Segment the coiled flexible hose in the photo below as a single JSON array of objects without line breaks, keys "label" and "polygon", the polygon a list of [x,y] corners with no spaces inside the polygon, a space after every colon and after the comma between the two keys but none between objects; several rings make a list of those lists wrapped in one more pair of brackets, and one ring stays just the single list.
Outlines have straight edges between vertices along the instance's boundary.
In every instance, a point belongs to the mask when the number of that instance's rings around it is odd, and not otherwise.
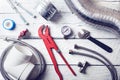
[{"label": "coiled flexible hose", "polygon": [[120,34],[120,11],[117,11],[117,10],[104,7],[96,5],[94,1],[92,0],[65,0],[66,3],[72,12],[76,14],[80,19],[87,23],[91,25],[92,23],[92,25],[101,27],[103,26],[105,28],[112,28],[110,29],[114,30]]},{"label": "coiled flexible hose", "polygon": [[25,42],[18,40],[10,38],[1,38],[4,39],[6,41],[12,41],[13,43],[6,48],[3,52],[0,59],[0,69],[1,73],[5,80],[13,80],[7,73],[4,68],[4,62],[10,49],[14,46],[15,43],[19,43],[21,45],[28,47],[32,52],[36,58],[38,63],[35,65],[39,65],[39,71],[38,69],[39,73],[39,74],[36,78],[36,80],[39,76],[40,75],[44,72],[46,64],[45,66],[45,62],[44,59],[42,55],[41,53],[40,55],[40,52],[32,46],[28,44]]},{"label": "coiled flexible hose", "polygon": [[[112,63],[106,58],[102,55],[95,51],[88,49],[87,48],[76,45],[75,44],[75,49],[82,49],[92,53],[100,57],[100,58],[94,56],[89,54],[86,54],[74,51],[71,50],[70,53],[71,54],[75,55],[73,54],[80,55],[81,55],[93,58],[101,62],[107,67],[111,74],[112,80],[118,80],[118,75],[116,70]],[[101,58],[103,59],[100,59]]]}]

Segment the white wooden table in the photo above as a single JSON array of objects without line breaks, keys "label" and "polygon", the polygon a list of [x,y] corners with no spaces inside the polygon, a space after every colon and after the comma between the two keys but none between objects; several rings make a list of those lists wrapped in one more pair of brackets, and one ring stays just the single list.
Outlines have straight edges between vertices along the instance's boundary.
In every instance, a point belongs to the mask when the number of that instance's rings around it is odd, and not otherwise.
[{"label": "white wooden table", "polygon": [[[78,18],[77,19],[76,15],[71,13],[64,0],[51,0],[52,3],[56,6],[59,11],[59,13],[54,22],[47,21],[40,16],[40,15],[36,13],[34,9],[36,4],[37,0],[19,0],[21,4],[32,12],[38,15],[37,19],[34,19],[28,15],[22,10],[20,9],[21,12],[25,17],[30,24],[29,26],[26,26],[22,21],[19,16],[9,5],[6,0],[0,0],[0,36],[5,36],[14,37],[14,38],[18,36],[19,32],[27,28],[31,33],[32,36],[37,37],[38,39],[28,39],[22,40],[32,45],[38,49],[43,55],[46,61],[47,65],[47,67],[45,73],[41,78],[40,80],[59,80],[59,79],[54,69],[52,62],[44,44],[42,40],[43,39],[39,39],[38,36],[38,33],[37,32],[40,25],[45,24],[50,26],[51,34],[55,39],[54,39],[57,44],[61,50],[63,54],[74,70],[77,74],[77,76],[76,77],[72,75],[72,74],[67,67],[63,61],[58,54],[54,51],[54,54],[56,58],[59,65],[59,68],[64,78],[64,80],[105,80],[111,80],[110,73],[106,67],[101,63],[98,61],[97,60],[81,56],[74,56],[69,54],[69,49],[73,49],[74,51],[74,44],[78,44],[79,45],[96,51],[100,53],[110,60],[115,66],[115,69],[116,67],[118,73],[119,79],[120,80],[120,44],[120,39],[113,33],[106,31],[102,29],[98,29],[85,23]],[[78,39],[78,35],[77,34],[81,28],[82,28],[86,29],[90,31],[92,36],[96,38],[102,42],[113,48],[113,53],[108,53],[93,43],[85,39]],[[120,0],[96,0],[96,2],[100,5],[110,8],[117,9],[115,10],[120,10]],[[69,26],[73,29],[75,36],[76,34],[76,39],[69,39],[67,40],[63,39],[63,35],[61,33],[61,28],[66,25]],[[15,30],[11,31],[6,30],[2,27],[2,23],[5,18],[9,18],[14,20],[17,24]],[[78,62],[86,62],[84,61],[88,61],[92,66],[88,68],[87,73],[86,75],[82,74],[79,72],[79,68],[77,65]],[[0,40],[0,53],[7,47],[9,43],[5,42],[2,40]],[[0,76],[0,80],[4,80],[1,75]],[[86,52],[81,50],[81,51],[78,52]]]}]

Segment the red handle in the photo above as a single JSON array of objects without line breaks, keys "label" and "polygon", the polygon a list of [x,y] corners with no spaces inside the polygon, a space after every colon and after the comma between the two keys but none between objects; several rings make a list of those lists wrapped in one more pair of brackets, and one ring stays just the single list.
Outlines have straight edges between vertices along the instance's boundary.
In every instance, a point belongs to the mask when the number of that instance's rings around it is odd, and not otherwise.
[{"label": "red handle", "polygon": [[76,74],[69,64],[68,63],[67,61],[62,54],[63,53],[59,53],[61,57],[68,67],[72,73],[72,74],[76,76]]},{"label": "red handle", "polygon": [[59,70],[57,62],[53,54],[51,49],[48,49],[49,54],[53,63],[55,70],[58,75],[60,79],[61,80],[63,80],[63,78]]}]

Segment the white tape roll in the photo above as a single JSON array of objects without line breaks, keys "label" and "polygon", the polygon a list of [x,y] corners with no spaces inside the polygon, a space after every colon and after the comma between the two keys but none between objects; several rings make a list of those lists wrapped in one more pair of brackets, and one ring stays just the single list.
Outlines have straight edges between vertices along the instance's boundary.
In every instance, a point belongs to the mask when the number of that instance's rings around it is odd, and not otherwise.
[{"label": "white tape roll", "polygon": [[10,19],[5,19],[3,22],[3,27],[8,30],[13,30],[14,29],[16,25],[14,21]]}]

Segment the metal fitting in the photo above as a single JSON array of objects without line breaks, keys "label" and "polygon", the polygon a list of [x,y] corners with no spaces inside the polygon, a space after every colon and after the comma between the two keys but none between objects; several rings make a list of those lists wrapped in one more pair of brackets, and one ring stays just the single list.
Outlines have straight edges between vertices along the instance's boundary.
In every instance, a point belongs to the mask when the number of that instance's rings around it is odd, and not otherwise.
[{"label": "metal fitting", "polygon": [[[82,68],[81,67],[80,73],[86,74],[86,72],[87,68],[91,65],[86,61]],[[81,66],[80,63],[79,66]]]}]

